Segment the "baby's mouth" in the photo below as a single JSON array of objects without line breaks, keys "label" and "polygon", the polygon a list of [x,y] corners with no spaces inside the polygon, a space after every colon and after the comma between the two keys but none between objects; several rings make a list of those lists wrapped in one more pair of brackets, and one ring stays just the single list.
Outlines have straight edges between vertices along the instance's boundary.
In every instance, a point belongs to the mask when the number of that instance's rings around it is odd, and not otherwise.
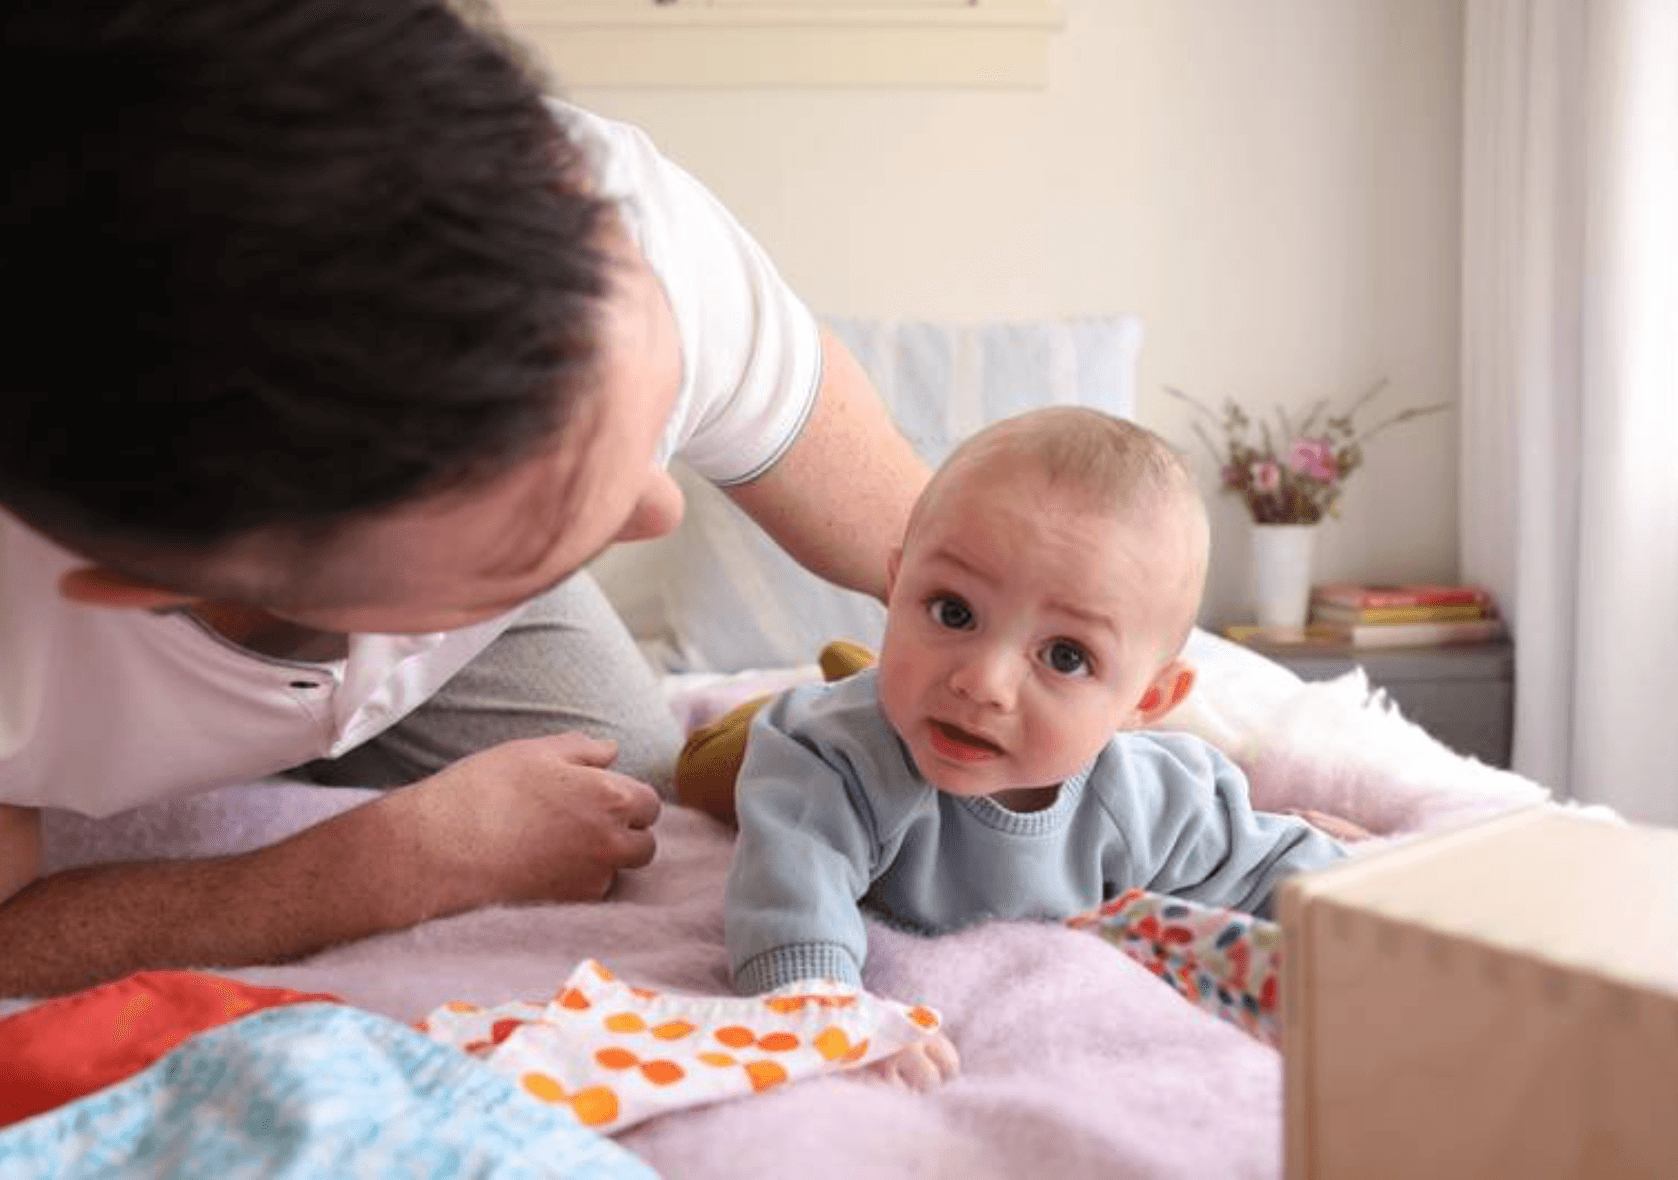
[{"label": "baby's mouth", "polygon": [[945,722],[933,720],[930,725],[936,737],[942,737],[960,757],[963,753],[969,757],[987,755],[1000,755],[1004,753],[1001,747],[987,739]]}]

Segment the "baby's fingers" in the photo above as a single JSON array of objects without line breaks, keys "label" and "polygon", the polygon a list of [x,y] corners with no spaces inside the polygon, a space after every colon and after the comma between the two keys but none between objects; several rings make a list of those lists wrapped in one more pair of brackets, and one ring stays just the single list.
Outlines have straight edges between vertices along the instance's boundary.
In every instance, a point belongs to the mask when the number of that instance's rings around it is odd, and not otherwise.
[{"label": "baby's fingers", "polygon": [[954,1079],[960,1072],[961,1063],[959,1054],[953,1042],[942,1033],[935,1033],[924,1045],[924,1055],[938,1073],[938,1080],[943,1083]]},{"label": "baby's fingers", "polygon": [[901,1088],[920,1093],[930,1092],[957,1075],[960,1067],[959,1057],[952,1042],[941,1033],[911,1045],[869,1067],[867,1072],[875,1078]]}]

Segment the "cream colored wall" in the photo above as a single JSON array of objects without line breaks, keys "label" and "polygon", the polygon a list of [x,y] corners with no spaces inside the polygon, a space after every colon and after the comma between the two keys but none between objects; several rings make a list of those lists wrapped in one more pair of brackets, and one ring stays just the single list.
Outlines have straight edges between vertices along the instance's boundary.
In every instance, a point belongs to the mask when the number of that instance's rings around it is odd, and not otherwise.
[{"label": "cream colored wall", "polygon": [[[826,313],[976,318],[1132,310],[1146,319],[1139,418],[1193,451],[1209,495],[1216,490],[1214,466],[1189,433],[1185,410],[1159,390],[1169,382],[1211,401],[1232,394],[1252,406],[1304,406],[1324,394],[1348,396],[1382,374],[1392,378],[1386,406],[1457,398],[1461,0],[1067,0],[1044,91],[587,89],[570,95],[586,106],[643,125],[668,153],[702,178],[764,243],[811,305]],[[1452,578],[1457,572],[1457,429],[1454,414],[1404,425],[1377,441],[1320,541],[1319,577]],[[1235,501],[1214,497],[1215,553],[1205,621],[1216,626],[1243,616],[1245,519]]]}]

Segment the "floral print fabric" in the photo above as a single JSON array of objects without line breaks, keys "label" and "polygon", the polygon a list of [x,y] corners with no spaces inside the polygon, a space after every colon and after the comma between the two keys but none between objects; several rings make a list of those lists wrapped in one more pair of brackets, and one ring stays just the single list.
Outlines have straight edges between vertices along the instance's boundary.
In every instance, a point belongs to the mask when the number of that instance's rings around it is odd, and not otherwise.
[{"label": "floral print fabric", "polygon": [[1068,925],[1092,931],[1132,957],[1194,1004],[1278,1049],[1281,1039],[1279,976],[1281,961],[1281,932],[1278,923],[1233,910],[1212,907],[1134,888],[1092,912],[1070,919]]}]

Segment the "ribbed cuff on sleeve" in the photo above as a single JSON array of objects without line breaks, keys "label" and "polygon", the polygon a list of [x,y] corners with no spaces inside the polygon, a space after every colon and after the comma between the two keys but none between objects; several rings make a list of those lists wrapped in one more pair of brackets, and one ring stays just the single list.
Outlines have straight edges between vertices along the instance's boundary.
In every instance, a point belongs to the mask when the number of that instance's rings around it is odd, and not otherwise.
[{"label": "ribbed cuff on sleeve", "polygon": [[734,972],[734,984],[737,992],[743,995],[766,993],[791,983],[809,979],[826,979],[861,987],[860,968],[844,947],[836,943],[808,943],[779,947],[752,957]]}]

